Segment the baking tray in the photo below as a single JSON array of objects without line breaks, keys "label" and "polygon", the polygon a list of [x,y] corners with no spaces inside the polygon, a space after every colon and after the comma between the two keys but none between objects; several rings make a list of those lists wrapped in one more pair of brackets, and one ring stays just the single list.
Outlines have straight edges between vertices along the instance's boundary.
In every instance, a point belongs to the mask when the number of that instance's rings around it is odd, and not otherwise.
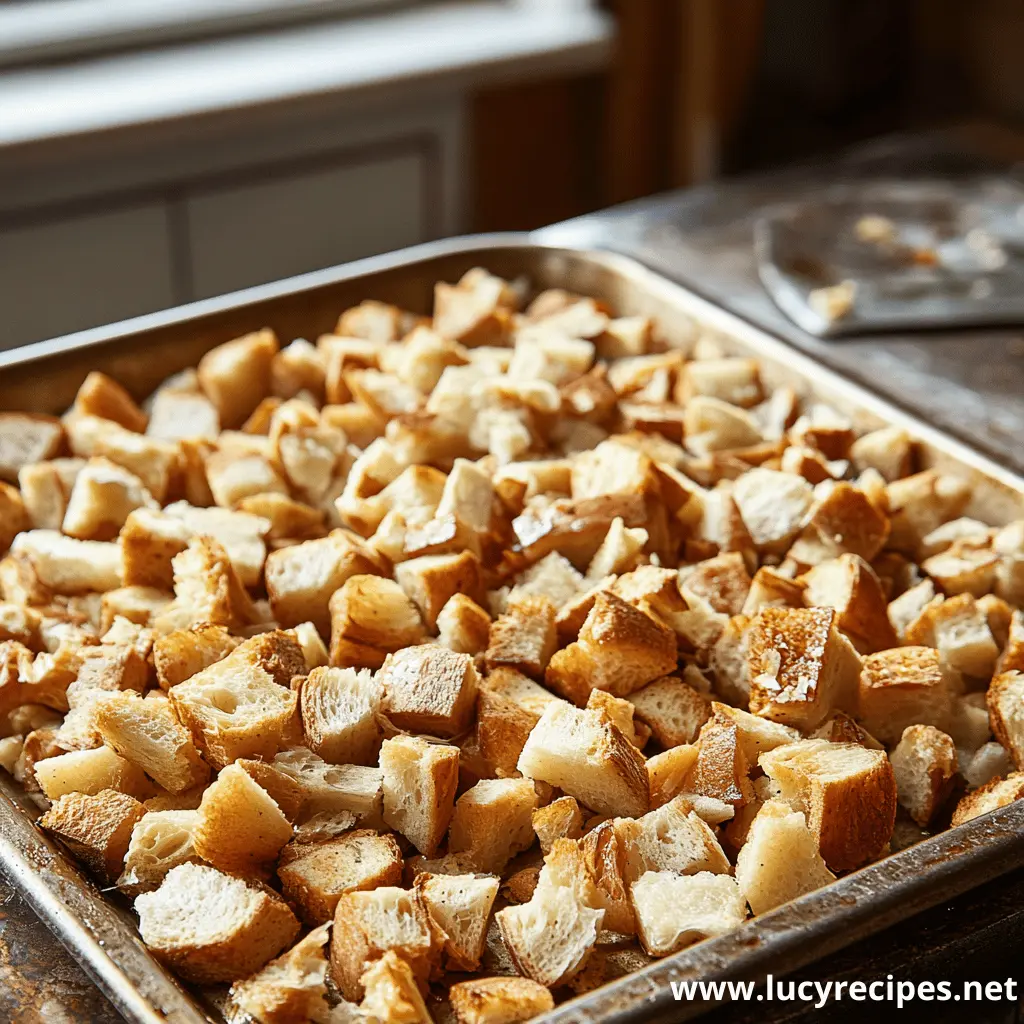
[{"label": "baking tray", "polygon": [[[918,440],[920,463],[956,473],[972,483],[972,501],[964,513],[999,524],[1024,515],[1024,480],[882,399],[822,367],[775,338],[625,257],[538,244],[527,235],[498,235],[433,243],[0,354],[0,408],[57,413],[69,405],[87,372],[98,368],[116,377],[141,398],[169,374],[192,365],[212,346],[267,324],[283,338],[314,337],[332,328],[341,309],[370,297],[427,313],[435,280],[455,280],[472,266],[482,265],[505,277],[526,277],[533,288],[563,287],[602,298],[624,314],[653,315],[668,343],[685,346],[701,333],[712,333],[728,351],[756,355],[769,386],[790,385],[803,395],[827,401],[866,429],[885,424],[901,425]],[[788,973],[1024,864],[1024,804],[1023,800],[928,839],[749,922],[728,935],[702,943],[558,1007],[544,1019],[561,1024],[689,1020],[702,1014],[712,1004],[674,1000],[670,982],[690,980],[756,980]],[[186,989],[151,957],[138,937],[129,908],[119,897],[102,894],[63,851],[34,827],[35,808],[5,773],[0,772],[0,867],[131,1024],[219,1024],[218,993]]]}]

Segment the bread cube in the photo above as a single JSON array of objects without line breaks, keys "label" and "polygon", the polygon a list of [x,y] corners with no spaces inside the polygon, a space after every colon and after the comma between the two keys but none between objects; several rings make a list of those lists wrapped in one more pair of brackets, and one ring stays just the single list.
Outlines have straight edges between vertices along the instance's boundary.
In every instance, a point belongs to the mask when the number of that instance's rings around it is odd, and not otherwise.
[{"label": "bread cube", "polygon": [[106,789],[94,794],[75,792],[60,796],[38,822],[39,827],[60,839],[86,867],[109,885],[118,877],[128,848],[133,827],[145,815],[145,809],[141,803],[127,794]]},{"label": "bread cube", "polygon": [[225,550],[219,543],[206,536],[196,535],[189,540],[186,548],[172,558],[175,600],[154,623],[154,628],[164,631],[201,624],[223,625],[229,628],[238,628],[256,622],[258,617],[252,601],[229,560]]},{"label": "bread cube", "polygon": [[692,742],[711,713],[708,700],[677,677],[665,676],[630,694],[628,699],[634,707],[636,717],[648,726],[657,741],[664,747],[668,748]]},{"label": "bread cube", "polygon": [[384,820],[387,825],[404,835],[423,854],[431,856],[435,853],[448,827],[453,811],[458,778],[459,751],[456,747],[430,743],[421,737],[399,735],[383,742],[380,755],[380,765],[383,772]]},{"label": "bread cube", "polygon": [[325,842],[293,845],[284,849],[278,871],[284,897],[297,906],[304,922],[315,925],[330,921],[342,896],[349,892],[401,884],[403,862],[401,851],[393,835],[379,835],[372,830],[356,829]]},{"label": "bread cube", "polygon": [[131,897],[157,888],[171,869],[182,863],[193,863],[198,860],[193,841],[193,834],[199,819],[198,810],[185,809],[181,810],[149,810],[135,823],[124,859],[123,871],[117,881],[118,888]]},{"label": "bread cube", "polygon": [[1019,671],[1004,671],[993,678],[987,691],[986,700],[991,727],[997,741],[1003,746],[1017,769],[1024,769],[1024,674]]},{"label": "bread cube", "polygon": [[18,481],[19,472],[24,466],[50,459],[58,453],[64,440],[64,431],[60,421],[54,417],[30,413],[2,412],[0,416],[0,479],[12,482]]},{"label": "bread cube", "polygon": [[359,981],[366,992],[357,1012],[381,1024],[431,1024],[432,1018],[425,1003],[412,967],[402,956],[388,949],[379,959],[371,961]]},{"label": "bread cube", "polygon": [[360,1000],[366,992],[361,978],[368,964],[378,959],[387,951],[392,951],[407,961],[419,981],[424,983],[431,969],[440,961],[443,938],[431,921],[427,911],[415,892],[388,886],[382,886],[370,891],[355,891],[344,894],[339,900],[335,911],[330,953],[332,979],[347,1000]]},{"label": "bread cube", "polygon": [[499,882],[498,877],[477,875],[450,875],[422,873],[416,877],[415,889],[433,922],[445,934],[444,945],[445,966],[450,970],[473,971],[478,969],[484,952],[487,928],[493,904],[498,892]]},{"label": "bread cube", "polygon": [[438,643],[458,653],[464,653],[472,655],[482,654],[489,644],[491,625],[491,616],[472,599],[464,594],[456,592],[445,604],[437,615],[436,626],[438,633]]},{"label": "bread cube", "polygon": [[389,654],[379,677],[384,690],[384,710],[397,728],[444,737],[453,737],[465,731],[472,718],[480,679],[471,657],[433,644],[426,644]]},{"label": "bread cube", "polygon": [[647,759],[647,767],[651,796],[651,809],[660,807],[667,803],[674,797],[684,791],[688,777],[698,757],[698,746],[691,744],[683,744],[668,749]]},{"label": "bread cube", "polygon": [[115,791],[139,799],[152,795],[153,787],[141,769],[105,745],[85,750],[74,750],[37,760],[34,766],[34,775],[43,793],[54,802],[67,794],[78,793],[91,796],[107,791]]},{"label": "bread cube", "polygon": [[329,609],[331,620],[331,660],[334,665],[379,668],[386,654],[420,642],[424,637],[423,623],[415,606],[396,582],[376,575],[359,574],[350,577],[330,598]]},{"label": "bread cube", "polygon": [[904,730],[900,742],[890,756],[897,787],[898,801],[921,827],[926,827],[951,793],[958,768],[956,746],[948,735],[929,725],[913,725]]},{"label": "bread cube", "polygon": [[1024,772],[1011,772],[1005,777],[997,777],[961,798],[952,816],[951,826],[955,827],[984,814],[1010,804],[1024,796]]},{"label": "bread cube", "polygon": [[158,511],[144,508],[130,512],[119,534],[124,566],[124,581],[126,585],[151,587],[167,592],[173,588],[172,558],[186,548],[193,532],[184,522]]},{"label": "bread cube", "polygon": [[479,870],[487,873],[500,874],[511,857],[532,845],[535,837],[531,817],[539,802],[532,779],[508,779],[481,780],[456,801],[449,834],[449,851],[456,854],[465,853]]},{"label": "bread cube", "polygon": [[199,382],[204,392],[217,409],[221,424],[225,429],[238,427],[269,392],[271,366],[280,346],[272,330],[266,328],[220,345],[208,352],[200,361],[198,368]]},{"label": "bread cube", "polygon": [[140,507],[158,509],[158,505],[140,479],[132,472],[104,458],[91,458],[78,473],[68,499],[62,526],[63,533],[80,539],[106,541],[116,537],[131,512]]},{"label": "bread cube", "polygon": [[303,728],[308,747],[326,761],[338,764],[372,764],[376,760],[381,741],[381,732],[377,717],[382,708],[383,688],[381,682],[366,671],[320,667],[312,670],[301,686],[300,699]]},{"label": "bread cube", "polygon": [[670,872],[647,872],[630,887],[630,898],[636,914],[638,935],[645,950],[652,955],[666,956],[702,939],[727,933],[742,924],[747,915],[746,900],[736,880],[727,875],[717,875],[704,872],[684,877]]},{"label": "bread cube", "polygon": [[518,769],[524,776],[557,786],[597,813],[609,815],[636,816],[647,812],[650,802],[649,783],[642,755],[600,711],[578,709],[560,702],[548,707],[531,733],[518,761]]},{"label": "bread cube", "polygon": [[293,626],[305,621],[312,621],[324,637],[330,632],[329,599],[352,576],[359,574],[380,574],[383,568],[372,551],[359,538],[342,530],[336,530],[324,538],[308,541],[272,552],[268,555],[265,568],[266,586],[275,617],[283,626]]},{"label": "bread cube", "polygon": [[300,924],[285,903],[273,891],[204,865],[185,863],[170,870],[157,891],[138,896],[135,901],[142,938],[151,952],[184,979],[199,984],[229,982],[254,973],[295,940]]},{"label": "bread cube", "polygon": [[215,507],[197,508],[183,501],[169,504],[165,510],[166,515],[179,519],[193,532],[210,537],[222,545],[241,582],[248,587],[257,586],[261,581],[266,551],[265,538],[270,528],[269,520],[247,512]]},{"label": "bread cube", "polygon": [[165,789],[173,793],[179,793],[205,783],[209,777],[209,767],[202,759],[192,740],[191,734],[178,720],[169,702],[161,699],[143,699],[130,692],[121,692],[96,708],[96,726],[105,744],[142,769]]},{"label": "bread cube", "polygon": [[743,474],[733,485],[732,495],[744,524],[758,550],[764,552],[784,552],[801,527],[813,501],[813,487],[801,477],[764,468],[756,468]]},{"label": "bread cube", "polygon": [[836,612],[830,608],[791,609],[783,608],[765,608],[752,623],[749,640],[750,710],[778,722],[807,729],[816,728],[832,710],[853,707],[860,668],[860,659],[850,643],[836,628]]},{"label": "bread cube", "polygon": [[241,641],[229,633],[225,627],[217,625],[198,625],[187,629],[178,630],[156,638],[154,642],[153,657],[159,684],[165,690],[190,678],[198,672],[221,660],[234,650]]},{"label": "bread cube", "polygon": [[578,802],[572,797],[567,796],[559,798],[544,806],[533,810],[531,818],[533,829],[539,841],[542,852],[546,855],[550,852],[556,839],[578,840],[582,835],[583,818]]},{"label": "bread cube", "polygon": [[896,744],[907,726],[923,724],[945,729],[954,711],[955,681],[942,665],[939,652],[929,647],[900,647],[870,655],[864,659],[856,715],[870,733],[885,744]]},{"label": "bread cube", "polygon": [[511,699],[484,686],[477,691],[477,703],[476,741],[481,755],[499,777],[509,777],[517,774],[516,764],[529,735],[539,719],[539,714],[524,707]]},{"label": "bread cube", "polygon": [[778,747],[761,755],[759,763],[771,780],[774,795],[805,815],[808,826],[816,837],[824,861],[833,872],[851,870],[873,860],[887,847],[892,834],[896,810],[896,784],[892,768],[884,751],[870,750],[857,744],[833,743],[818,738]]},{"label": "bread cube", "polygon": [[488,977],[459,982],[450,987],[449,998],[458,1024],[518,1024],[555,1008],[553,998],[548,988],[527,978],[511,977]]},{"label": "bread cube", "polygon": [[557,647],[555,624],[555,606],[546,597],[526,597],[514,604],[491,625],[489,641],[485,655],[485,662],[489,670],[501,666],[512,667],[535,679],[543,678],[546,667]]},{"label": "bread cube", "polygon": [[279,630],[244,642],[224,658],[170,688],[169,696],[180,720],[192,733],[193,740],[208,762],[219,770],[239,758],[272,758],[298,732],[297,694],[286,687],[292,675],[302,671],[304,667],[301,651],[291,636]]},{"label": "bread cube", "polygon": [[25,555],[41,585],[59,594],[79,594],[95,591],[100,592],[115,589],[121,585],[121,553],[117,544],[72,538],[50,530],[32,530],[18,534],[11,546],[12,555]]}]

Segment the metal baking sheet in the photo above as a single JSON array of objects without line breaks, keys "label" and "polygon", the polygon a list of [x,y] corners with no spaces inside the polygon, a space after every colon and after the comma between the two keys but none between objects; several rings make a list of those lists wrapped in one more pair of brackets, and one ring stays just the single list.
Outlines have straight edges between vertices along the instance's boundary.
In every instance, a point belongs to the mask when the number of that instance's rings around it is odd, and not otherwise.
[{"label": "metal baking sheet", "polygon": [[[818,364],[768,334],[629,259],[605,252],[589,252],[537,244],[526,235],[501,235],[435,243],[0,354],[0,408],[58,412],[67,407],[88,371],[101,368],[122,381],[140,398],[169,374],[196,363],[205,350],[249,330],[269,325],[283,338],[314,337],[332,328],[341,309],[369,297],[428,312],[435,280],[454,280],[477,264],[509,278],[526,277],[533,288],[563,287],[604,299],[623,314],[651,315],[670,344],[687,345],[702,332],[712,332],[728,350],[757,356],[769,386],[791,385],[803,395],[828,401],[866,429],[888,423],[904,426],[918,441],[921,466],[939,466],[971,482],[973,501],[965,513],[998,524],[1024,515],[1024,480]],[[545,1019],[565,1023],[690,1020],[708,1010],[707,1004],[675,1002],[670,982],[689,980],[749,980],[791,972],[914,914],[1024,865],[1024,800],[926,840],[751,921],[726,936],[704,942],[557,1007]],[[117,893],[101,893],[62,850],[34,827],[35,808],[6,774],[0,771],[0,864],[19,890],[131,1024],[221,1024],[219,991],[194,991],[180,984],[151,957],[137,935],[130,909]]]},{"label": "metal baking sheet", "polygon": [[[952,181],[920,180],[838,184],[810,198],[778,206],[765,213],[755,224],[754,243],[760,278],[773,300],[801,329],[821,337],[885,330],[1024,323],[1024,183],[1009,177],[976,177]],[[813,292],[843,284],[853,287],[850,309],[833,318],[815,307]]]}]

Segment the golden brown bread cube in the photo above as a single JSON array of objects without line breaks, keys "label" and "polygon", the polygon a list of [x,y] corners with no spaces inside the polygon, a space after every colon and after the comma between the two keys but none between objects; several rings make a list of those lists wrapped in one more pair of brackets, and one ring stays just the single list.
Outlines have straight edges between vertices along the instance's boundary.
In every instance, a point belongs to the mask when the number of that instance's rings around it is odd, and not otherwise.
[{"label": "golden brown bread cube", "polygon": [[225,657],[235,649],[241,641],[231,635],[223,625],[202,624],[156,637],[154,642],[153,657],[159,684],[165,690],[187,679]]},{"label": "golden brown bread cube", "polygon": [[556,608],[547,597],[524,597],[511,606],[491,624],[489,640],[485,654],[485,662],[489,670],[501,666],[512,667],[535,679],[542,679],[546,668],[557,647],[557,638],[555,626]]},{"label": "golden brown bread cube", "polygon": [[58,454],[64,441],[64,430],[59,420],[54,417],[29,413],[3,412],[0,416],[0,479],[12,482],[18,481],[19,472],[24,466],[49,459]]},{"label": "golden brown bread cube", "polygon": [[434,736],[454,737],[467,729],[472,719],[480,677],[469,655],[456,653],[438,645],[424,644],[389,654],[379,676],[384,689],[384,710],[393,724],[399,728]]},{"label": "golden brown bread cube", "polygon": [[225,343],[211,350],[199,361],[198,374],[201,387],[217,409],[221,424],[225,428],[238,428],[269,391],[272,362],[280,347],[272,330],[265,329]]},{"label": "golden brown bread cube", "polygon": [[941,807],[952,791],[958,768],[956,746],[948,735],[931,726],[915,725],[905,729],[899,743],[890,756],[897,786],[898,801],[921,827],[926,827]]},{"label": "golden brown bread cube", "polygon": [[147,425],[147,417],[124,388],[113,379],[98,371],[91,371],[78,390],[75,400],[75,408],[85,414],[95,416],[112,421],[129,430],[140,433],[145,432]]},{"label": "golden brown bread cube", "polygon": [[5,483],[0,482],[0,554],[5,554],[18,532],[30,528],[29,516],[21,496],[17,488]]}]

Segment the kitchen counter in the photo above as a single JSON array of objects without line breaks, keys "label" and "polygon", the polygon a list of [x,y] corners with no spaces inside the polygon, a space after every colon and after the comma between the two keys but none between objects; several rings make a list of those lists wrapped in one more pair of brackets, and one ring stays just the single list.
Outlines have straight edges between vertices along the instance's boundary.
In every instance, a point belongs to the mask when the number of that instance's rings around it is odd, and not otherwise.
[{"label": "kitchen counter", "polygon": [[[594,214],[540,231],[540,237],[564,244],[613,248],[631,255],[783,338],[1017,469],[1024,471],[1024,332],[1017,330],[958,331],[825,342],[803,334],[781,315],[762,290],[756,276],[750,244],[752,222],[760,208],[806,190],[836,173],[901,177],[922,173],[955,173],[999,166],[997,160],[966,150],[963,141],[950,135],[881,141],[821,167],[807,167],[757,178],[727,181]],[[1017,873],[905,922],[802,973],[802,979],[896,978],[988,980],[1015,976],[1024,929],[1024,873]],[[0,878],[0,1020],[21,1024],[116,1024],[121,1018],[22,901]],[[719,1011],[714,1019],[724,1022],[811,1020],[821,1012],[798,1004],[762,1004]],[[984,1024],[1012,1024],[1019,1019],[1016,1005],[976,1003],[969,1007],[928,1007],[932,1023],[967,1019]],[[829,1010],[830,1019],[863,1018],[864,1005],[848,1003]],[[887,1007],[870,1003],[866,1011],[884,1020]]]}]

